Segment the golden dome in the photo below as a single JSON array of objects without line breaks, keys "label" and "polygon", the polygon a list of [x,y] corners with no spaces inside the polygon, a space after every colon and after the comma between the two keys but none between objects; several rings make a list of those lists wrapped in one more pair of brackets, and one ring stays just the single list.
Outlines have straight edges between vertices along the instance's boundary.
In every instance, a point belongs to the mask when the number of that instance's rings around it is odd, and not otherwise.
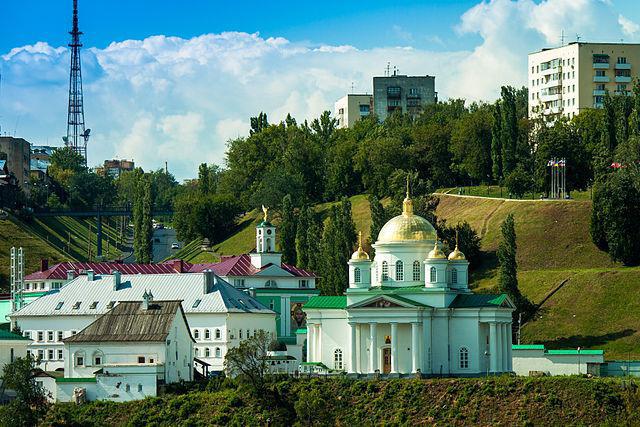
[{"label": "golden dome", "polygon": [[351,259],[352,260],[369,260],[369,255],[363,250],[362,245],[362,233],[360,230],[359,235],[359,242],[358,249],[352,254]]},{"label": "golden dome", "polygon": [[427,255],[427,259],[445,259],[447,258],[445,254],[441,251],[439,247],[438,248],[437,235],[436,237],[434,247]]},{"label": "golden dome", "polygon": [[403,202],[403,210],[402,214],[395,217],[388,221],[382,228],[378,236],[377,243],[384,243],[408,241],[415,241],[434,240],[436,237],[436,232],[433,226],[425,219],[413,213],[413,205],[408,193]]},{"label": "golden dome", "polygon": [[449,260],[466,260],[465,254],[461,252],[458,247],[458,233],[456,230],[456,245],[454,251],[449,254],[448,259]]}]

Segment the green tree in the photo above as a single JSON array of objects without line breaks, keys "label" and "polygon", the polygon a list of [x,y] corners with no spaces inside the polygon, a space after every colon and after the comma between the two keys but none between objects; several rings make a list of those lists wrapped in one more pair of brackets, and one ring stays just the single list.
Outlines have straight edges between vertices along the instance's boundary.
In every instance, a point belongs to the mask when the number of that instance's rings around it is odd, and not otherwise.
[{"label": "green tree", "polygon": [[492,172],[494,180],[501,181],[503,175],[502,168],[503,163],[502,160],[502,144],[501,140],[502,136],[502,116],[500,102],[498,101],[494,104],[493,117],[492,135],[491,146]]},{"label": "green tree", "polygon": [[516,198],[522,198],[526,192],[531,190],[533,182],[529,173],[526,172],[522,164],[519,164],[514,170],[509,173],[505,179],[504,183],[508,190],[510,195]]},{"label": "green tree", "polygon": [[503,86],[501,90],[501,98],[500,111],[501,113],[500,138],[502,165],[502,175],[507,176],[516,166],[518,159],[518,119],[516,111],[516,97],[515,88],[508,86]]},{"label": "green tree", "polygon": [[311,219],[310,216],[314,213],[310,212],[308,206],[302,206],[297,217],[295,242],[296,256],[296,266],[302,269],[306,269],[309,268],[309,255],[308,234],[311,223]]},{"label": "green tree", "polygon": [[174,226],[179,240],[190,241],[200,238],[206,238],[212,243],[219,242],[235,229],[236,220],[242,209],[236,199],[229,195],[220,194],[201,196],[196,192],[186,192],[176,197],[174,212]]},{"label": "green tree", "polygon": [[438,221],[438,238],[446,243],[450,252],[455,249],[457,239],[459,250],[464,253],[467,260],[472,268],[479,266],[481,259],[481,239],[473,228],[466,221],[459,223],[452,227],[446,225],[445,219]]},{"label": "green tree", "polygon": [[295,402],[294,407],[298,420],[305,426],[317,426],[332,425],[330,411],[326,410],[328,403],[318,388],[313,388],[311,389],[302,391]]},{"label": "green tree", "polygon": [[296,260],[296,218],[293,203],[290,195],[287,195],[283,198],[281,211],[280,238],[280,247],[282,254],[283,262],[294,265],[297,265]]},{"label": "green tree", "polygon": [[252,386],[252,390],[259,396],[265,392],[265,386],[269,372],[269,363],[267,359],[267,352],[271,345],[273,339],[269,333],[263,330],[260,330],[251,337],[240,341],[239,345],[229,349],[226,354],[224,363],[225,369],[232,375],[238,376]]},{"label": "green tree", "polygon": [[250,134],[252,135],[260,132],[265,129],[269,126],[266,113],[260,112],[258,116],[250,118],[250,127],[251,125]]},{"label": "green tree", "polygon": [[151,213],[153,207],[152,203],[153,199],[151,181],[151,177],[139,170],[138,174],[137,191],[137,196],[133,208],[134,238],[134,255],[137,263],[151,263],[153,259],[153,250],[152,246],[153,234],[152,217]]},{"label": "green tree", "polygon": [[7,426],[23,426],[27,427],[37,425],[40,418],[46,413],[47,407],[47,402],[44,389],[38,385],[33,374],[35,367],[35,360],[28,356],[24,358],[18,358],[11,363],[4,366],[2,377],[2,385],[3,389],[12,389],[16,394],[16,398],[7,404],[0,407],[0,425]]},{"label": "green tree", "polygon": [[[371,243],[374,243],[382,228],[386,222],[390,219],[382,204],[380,202],[377,197],[373,195],[369,195],[369,202],[371,215],[370,238]],[[374,250],[372,247],[371,252],[372,252],[371,257],[375,256],[374,255]]]},{"label": "green tree", "polygon": [[516,252],[517,254],[515,223],[513,214],[508,214],[501,226],[502,239],[499,245],[497,253],[500,265],[499,276],[499,288],[501,292],[506,293],[516,306],[516,310],[514,313],[515,320],[520,312],[526,320],[534,311],[534,306],[520,291],[518,285]]},{"label": "green tree", "polygon": [[323,234],[323,229],[321,221],[317,217],[312,208],[308,208],[309,212],[309,227],[307,233],[307,254],[308,258],[307,265],[307,269],[313,272],[317,272],[321,271],[322,259],[322,254],[321,237]]}]

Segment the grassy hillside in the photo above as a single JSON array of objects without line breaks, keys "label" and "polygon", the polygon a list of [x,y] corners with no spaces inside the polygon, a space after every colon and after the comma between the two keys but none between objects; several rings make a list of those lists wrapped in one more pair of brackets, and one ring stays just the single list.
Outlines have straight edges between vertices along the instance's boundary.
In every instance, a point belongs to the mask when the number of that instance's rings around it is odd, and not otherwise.
[{"label": "grassy hillside", "polygon": [[12,219],[0,220],[0,291],[7,291],[10,279],[10,253],[11,247],[22,247],[25,255],[25,274],[40,268],[40,259],[47,258],[52,262],[57,262],[69,259],[69,257],[60,251],[47,241],[32,233],[22,222]]},{"label": "grassy hillside", "polygon": [[58,404],[51,407],[42,425],[106,426],[181,425],[197,426],[204,425],[280,426],[309,425],[598,425],[637,425],[640,416],[639,393],[635,388],[625,387],[621,381],[572,377],[540,378],[498,378],[458,379],[357,381],[340,378],[287,380],[272,384],[267,392],[258,397],[245,387],[227,381],[222,384],[214,380],[206,387],[208,391],[194,391],[180,395],[172,394],[127,403],[95,402],[82,405]]}]

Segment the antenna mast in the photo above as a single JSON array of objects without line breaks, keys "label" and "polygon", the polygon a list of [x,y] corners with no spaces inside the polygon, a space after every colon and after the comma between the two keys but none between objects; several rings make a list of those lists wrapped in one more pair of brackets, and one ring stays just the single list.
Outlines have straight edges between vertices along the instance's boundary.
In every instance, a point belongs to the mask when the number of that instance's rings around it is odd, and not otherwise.
[{"label": "antenna mast", "polygon": [[71,41],[68,46],[71,48],[71,58],[69,88],[68,113],[67,134],[63,139],[66,146],[71,148],[76,152],[82,155],[86,166],[87,161],[86,150],[90,129],[85,129],[81,67],[80,50],[81,46],[80,37],[83,33],[79,30],[78,23],[78,13],[77,0],[73,0],[73,25],[72,29],[69,33],[71,36]]}]

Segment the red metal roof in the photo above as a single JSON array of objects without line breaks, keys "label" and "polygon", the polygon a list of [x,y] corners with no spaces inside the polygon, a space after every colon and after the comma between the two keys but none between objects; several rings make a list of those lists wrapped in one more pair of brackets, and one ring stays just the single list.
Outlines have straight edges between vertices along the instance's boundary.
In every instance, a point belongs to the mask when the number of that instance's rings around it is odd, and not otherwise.
[{"label": "red metal roof", "polygon": [[[251,263],[251,257],[247,254],[236,256],[224,256],[220,262],[216,263],[193,264],[180,260],[172,260],[157,264],[128,264],[116,262],[65,262],[59,263],[43,271],[37,271],[26,276],[24,280],[66,280],[68,270],[73,270],[75,276],[85,273],[89,270],[93,270],[95,274],[110,274],[115,270],[125,274],[163,274],[180,272],[181,273],[198,273],[208,269],[220,276],[252,276],[271,266],[272,264],[265,265],[262,269],[255,268]],[[281,268],[296,277],[317,277],[313,273],[282,262]]]}]

